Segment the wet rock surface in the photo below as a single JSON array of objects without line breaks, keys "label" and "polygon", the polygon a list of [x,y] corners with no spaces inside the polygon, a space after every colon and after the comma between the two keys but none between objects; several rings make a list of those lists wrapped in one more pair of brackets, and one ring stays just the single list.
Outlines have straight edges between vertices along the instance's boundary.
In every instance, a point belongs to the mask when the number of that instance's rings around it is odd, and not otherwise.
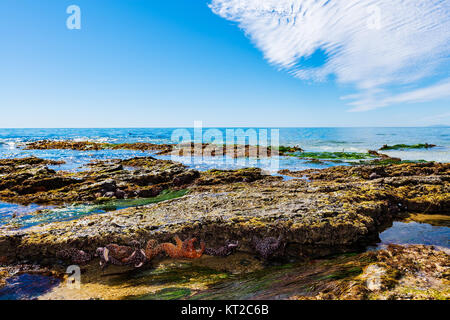
[{"label": "wet rock surface", "polygon": [[331,299],[349,300],[368,299],[449,299],[449,255],[430,246],[417,245],[408,247],[392,245],[382,250],[366,252],[361,254],[352,253],[301,262],[265,265],[250,255],[238,252],[224,257],[203,256],[194,260],[163,260],[147,268],[135,269],[113,266],[106,271],[101,271],[93,264],[82,267],[82,278],[80,290],[70,289],[63,283],[40,297],[40,299],[185,299],[193,300],[202,299]]},{"label": "wet rock surface", "polygon": [[[404,213],[416,210],[431,213],[448,214],[450,206],[448,164],[422,164],[394,165],[380,169],[372,166],[351,168],[341,167],[297,173],[310,175],[311,181],[299,180],[281,181],[281,177],[265,177],[256,169],[199,173],[174,162],[147,158],[92,163],[90,171],[73,174],[72,180],[41,168],[44,177],[58,178],[61,183],[68,182],[68,186],[52,191],[42,191],[25,196],[31,202],[41,199],[49,199],[49,193],[61,201],[72,199],[87,201],[110,196],[116,197],[119,189],[129,196],[134,192],[135,198],[158,187],[156,194],[169,187],[185,186],[189,180],[191,193],[180,198],[142,207],[126,209],[82,218],[67,222],[58,222],[22,230],[7,230],[3,228],[0,238],[0,256],[4,256],[13,261],[24,259],[54,259],[57,251],[72,248],[91,252],[112,242],[122,244],[137,239],[144,241],[152,239],[159,242],[169,242],[176,236],[183,238],[196,238],[208,247],[221,247],[229,238],[239,241],[241,252],[255,252],[254,238],[280,237],[279,247],[283,247],[283,256],[314,257],[363,248],[378,239],[378,234],[383,227]],[[384,178],[368,179],[374,170],[378,170]],[[7,199],[23,199],[21,193],[13,190],[16,195]],[[137,166],[138,170],[125,170],[123,166]],[[41,175],[35,175],[28,179],[34,181]],[[22,182],[20,186],[29,186],[30,182]]]},{"label": "wet rock surface", "polygon": [[427,299],[434,300],[448,300],[450,296],[450,257],[447,253],[437,250],[431,246],[418,245],[410,246],[389,245],[387,249],[365,253],[356,257],[345,264],[341,274],[329,277],[331,281],[322,283],[318,288],[319,294],[293,297],[303,299],[329,299],[351,300],[370,299],[393,300]]},{"label": "wet rock surface", "polygon": [[[328,181],[330,186],[338,184],[343,185],[347,182],[361,183],[361,186],[370,186],[369,189],[363,187],[360,194],[355,194],[351,197],[358,198],[363,198],[370,200],[377,196],[380,199],[387,199],[392,205],[392,210],[416,212],[424,213],[449,214],[450,206],[450,164],[446,163],[430,163],[417,163],[380,166],[372,165],[348,167],[339,166],[320,170],[306,170],[293,172],[288,170],[283,170],[279,172],[283,174],[296,177],[305,177],[314,182],[323,184]],[[371,182],[367,185],[368,180]]]},{"label": "wet rock surface", "polygon": [[[96,201],[100,202],[113,198],[117,199],[132,198],[141,198],[157,196],[165,189],[179,189],[195,180],[200,175],[197,171],[186,168],[184,165],[167,160],[158,160],[150,157],[125,160],[99,161],[90,164],[88,169],[77,173],[51,170],[46,166],[48,162],[31,160],[25,165],[16,165],[16,162],[22,163],[24,159],[12,160],[3,166],[8,173],[2,175],[0,183],[0,200],[13,203],[26,204],[34,203],[43,204],[64,204],[83,203]],[[135,168],[130,170],[125,167]]]},{"label": "wet rock surface", "polygon": [[[226,272],[240,269],[244,260],[261,269],[293,259],[303,261],[346,252],[361,252],[369,245],[378,242],[380,232],[397,218],[425,215],[448,216],[450,212],[450,164],[436,163],[412,163],[381,165],[365,165],[334,167],[320,170],[282,171],[284,175],[304,178],[284,181],[281,177],[263,175],[260,169],[252,168],[198,172],[176,162],[149,157],[91,162],[82,172],[55,171],[48,167],[61,163],[32,157],[0,160],[0,200],[13,203],[69,204],[104,203],[111,200],[138,199],[157,196],[165,190],[189,190],[178,198],[148,205],[86,216],[76,220],[43,224],[25,229],[14,229],[0,225],[0,265],[9,266],[0,270],[0,288],[11,275],[11,266],[23,263],[62,269],[67,264],[78,263],[88,269],[94,282],[98,282],[99,263],[103,257],[120,272],[125,268],[146,270],[159,265],[161,260],[195,259],[194,264],[206,263],[222,267],[225,258],[232,262]],[[303,280],[310,288],[305,292],[288,284],[278,296],[282,298],[335,299],[383,299],[448,298],[448,254],[425,246],[391,246],[384,250],[333,260],[328,266],[319,262],[313,266],[329,278],[312,278],[313,269],[304,264],[287,278]],[[268,290],[260,290],[252,275],[248,281],[256,285],[251,296],[249,292],[236,296],[209,292],[212,282],[203,280],[194,287],[174,293],[178,298],[275,298]],[[111,248],[122,248],[137,242],[124,257],[117,258]],[[219,274],[222,282],[223,271],[209,271],[208,275]],[[112,254],[99,253],[98,248],[107,248]],[[141,292],[144,296],[149,289],[146,285]],[[272,276],[281,276],[275,268]],[[163,296],[172,294],[164,291]]]}]

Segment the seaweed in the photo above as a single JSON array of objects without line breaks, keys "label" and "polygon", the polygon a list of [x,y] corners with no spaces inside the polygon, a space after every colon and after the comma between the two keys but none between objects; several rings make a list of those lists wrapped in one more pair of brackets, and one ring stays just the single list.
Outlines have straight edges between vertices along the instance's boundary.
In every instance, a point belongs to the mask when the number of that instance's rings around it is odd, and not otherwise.
[{"label": "seaweed", "polygon": [[183,189],[181,190],[173,191],[169,190],[165,190],[161,192],[158,196],[147,198],[126,199],[110,200],[92,207],[91,211],[113,211],[130,207],[136,207],[173,199],[181,197],[187,194],[190,191],[187,189]]},{"label": "seaweed", "polygon": [[393,150],[412,149],[427,149],[432,148],[437,146],[433,144],[424,143],[426,144],[416,144],[412,145],[402,144],[396,144],[391,146],[386,144],[382,146],[379,150]]},{"label": "seaweed", "polygon": [[342,160],[340,159],[349,160],[358,160],[375,158],[375,156],[369,153],[347,152],[302,152],[298,153],[293,153],[288,155],[293,156],[300,158],[311,160]]}]

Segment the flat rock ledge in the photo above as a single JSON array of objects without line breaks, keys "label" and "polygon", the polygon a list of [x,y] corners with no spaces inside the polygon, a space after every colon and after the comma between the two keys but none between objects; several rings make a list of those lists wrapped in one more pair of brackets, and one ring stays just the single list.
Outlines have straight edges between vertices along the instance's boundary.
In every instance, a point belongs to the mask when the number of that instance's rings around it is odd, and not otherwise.
[{"label": "flat rock ledge", "polygon": [[[413,170],[410,166],[403,167],[406,176],[393,176],[389,174],[376,179],[355,178],[354,172],[349,179],[317,179],[310,181],[296,179],[288,181],[264,180],[209,186],[196,185],[191,188],[191,193],[181,198],[170,200],[147,206],[94,215],[67,222],[58,222],[22,230],[10,230],[0,227],[0,257],[2,261],[12,262],[25,261],[38,261],[43,264],[54,262],[58,250],[75,247],[93,253],[97,247],[111,243],[126,244],[133,240],[138,240],[144,245],[147,240],[154,239],[160,242],[172,241],[176,235],[183,239],[194,237],[205,242],[207,247],[222,246],[226,240],[238,240],[240,244],[239,250],[252,252],[252,237],[281,237],[286,246],[283,254],[298,257],[314,257],[360,249],[377,241],[379,232],[404,212],[413,210],[444,214],[450,214],[450,200],[448,166],[430,165],[426,167],[420,166]],[[433,175],[423,168],[434,169]],[[342,169],[330,169],[331,174]],[[421,170],[427,171],[421,176]]]}]

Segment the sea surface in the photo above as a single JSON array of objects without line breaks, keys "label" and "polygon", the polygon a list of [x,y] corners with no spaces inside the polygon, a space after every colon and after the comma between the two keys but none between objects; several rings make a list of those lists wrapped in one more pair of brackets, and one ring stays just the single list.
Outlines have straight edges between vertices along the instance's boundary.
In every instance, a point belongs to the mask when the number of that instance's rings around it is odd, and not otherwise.
[{"label": "sea surface", "polygon": [[[0,158],[26,157],[32,155],[48,159],[64,160],[68,163],[59,168],[66,170],[74,170],[94,159],[126,158],[153,154],[148,152],[121,150],[84,151],[62,150],[23,150],[17,146],[21,143],[45,139],[57,140],[94,141],[99,142],[120,143],[146,142],[159,144],[164,143],[178,143],[180,139],[180,134],[184,134],[184,141],[227,143],[246,143],[264,145],[270,145],[271,137],[278,138],[279,145],[290,146],[298,146],[307,151],[326,151],[365,152],[378,149],[384,145],[430,143],[438,146],[431,149],[385,151],[386,154],[406,160],[423,160],[445,162],[450,162],[450,127],[423,127],[407,128],[251,128],[204,128],[195,130],[191,128],[137,128],[85,129],[0,129]],[[266,162],[252,159],[250,163],[240,160],[225,163],[223,158],[208,158],[199,159],[190,159],[184,158],[176,159],[200,170],[204,170],[212,168],[235,168],[249,166],[265,167],[270,166]],[[280,157],[278,165],[280,169],[288,169],[299,170],[307,168],[320,168],[324,166],[289,157]],[[256,134],[257,140],[248,139],[244,134]],[[233,140],[227,139],[227,131],[233,133]],[[267,132],[267,139],[264,139],[264,132]]]}]

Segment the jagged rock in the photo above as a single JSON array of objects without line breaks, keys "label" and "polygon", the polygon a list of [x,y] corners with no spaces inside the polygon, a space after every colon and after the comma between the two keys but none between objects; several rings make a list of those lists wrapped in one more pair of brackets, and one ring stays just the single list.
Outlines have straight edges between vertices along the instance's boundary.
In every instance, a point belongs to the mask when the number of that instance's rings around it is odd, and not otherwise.
[{"label": "jagged rock", "polygon": [[64,249],[57,252],[56,251],[56,256],[61,259],[68,260],[72,263],[79,264],[85,264],[92,260],[93,259],[93,255],[89,253],[84,252],[83,250],[79,250],[75,248],[71,248],[67,249]]},{"label": "jagged rock", "polygon": [[377,179],[381,177],[380,175],[379,175],[375,172],[374,172],[369,175],[369,179]]},{"label": "jagged rock", "polygon": [[214,185],[231,183],[240,182],[251,182],[265,178],[264,177],[260,168],[245,168],[244,169],[232,170],[222,170],[214,169],[201,173],[200,178],[196,182],[197,185]]},{"label": "jagged rock", "polygon": [[[27,161],[20,159],[4,161],[4,166],[9,168],[2,171],[8,172],[0,180],[0,200],[22,204],[37,203],[45,204],[82,203],[95,201],[99,198],[110,198],[115,197],[119,199],[139,197],[149,197],[156,196],[165,189],[171,188],[175,189],[184,187],[195,180],[200,175],[197,171],[187,168],[182,164],[166,160],[157,160],[151,157],[142,157],[125,160],[119,160],[97,161],[90,164],[88,170],[73,173],[48,169],[43,163],[48,163],[33,157]],[[136,166],[141,171],[131,171],[123,168]]]}]

